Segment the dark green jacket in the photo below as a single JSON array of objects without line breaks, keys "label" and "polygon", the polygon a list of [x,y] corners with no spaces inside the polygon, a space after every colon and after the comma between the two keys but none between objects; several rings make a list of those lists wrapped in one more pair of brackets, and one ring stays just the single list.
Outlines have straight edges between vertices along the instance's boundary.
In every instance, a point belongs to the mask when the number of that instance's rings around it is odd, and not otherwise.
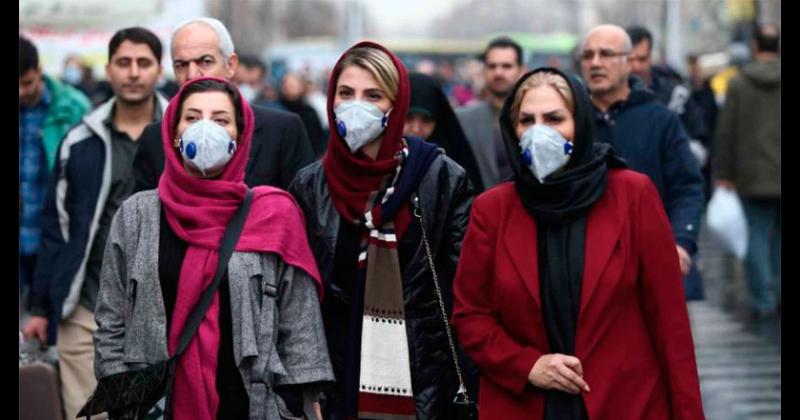
[{"label": "dark green jacket", "polygon": [[715,178],[733,181],[739,194],[744,197],[781,197],[781,175],[781,78],[780,59],[766,62],[756,62],[746,65],[739,74],[731,80],[726,95],[725,102],[718,119],[715,155],[713,166]]}]

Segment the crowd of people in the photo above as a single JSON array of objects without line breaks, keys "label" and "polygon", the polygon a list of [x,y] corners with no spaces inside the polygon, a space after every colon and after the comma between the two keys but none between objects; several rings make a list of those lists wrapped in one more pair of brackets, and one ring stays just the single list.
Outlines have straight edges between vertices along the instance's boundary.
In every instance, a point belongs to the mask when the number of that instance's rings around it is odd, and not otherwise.
[{"label": "crowd of people", "polygon": [[[309,74],[289,71],[273,86],[260,59],[238,54],[227,28],[215,18],[195,18],[176,25],[166,49],[155,34],[143,27],[122,28],[109,40],[105,82],[95,82],[77,57],[68,58],[61,80],[42,73],[36,46],[20,34],[19,103],[20,189],[20,288],[26,319],[23,338],[56,345],[64,414],[72,419],[83,409],[97,418],[137,418],[145,414],[176,419],[401,419],[512,418],[577,419],[704,418],[686,300],[704,298],[696,258],[703,208],[713,188],[733,189],[742,197],[751,234],[746,264],[755,318],[773,318],[780,308],[780,53],[778,27],[765,24],[754,26],[753,57],[730,81],[722,108],[695,66],[687,79],[652,64],[653,37],[646,28],[599,25],[583,35],[578,50],[579,75],[556,67],[527,68],[522,48],[507,36],[490,41],[481,55],[483,86],[477,92],[446,64],[434,75],[422,67],[411,70],[389,49],[372,41],[359,42],[343,52],[321,90]],[[162,386],[143,396],[111,384],[155,368],[170,363]],[[175,84],[162,84],[164,52],[172,61]],[[101,392],[118,392],[103,413],[95,412]]]}]

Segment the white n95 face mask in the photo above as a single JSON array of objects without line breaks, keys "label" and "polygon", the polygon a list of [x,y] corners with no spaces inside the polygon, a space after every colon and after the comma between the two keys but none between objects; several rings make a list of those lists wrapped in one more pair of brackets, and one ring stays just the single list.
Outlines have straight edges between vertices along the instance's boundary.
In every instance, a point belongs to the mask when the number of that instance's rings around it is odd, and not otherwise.
[{"label": "white n95 face mask", "polygon": [[74,65],[70,65],[65,68],[63,73],[62,78],[65,82],[71,85],[75,86],[79,85],[82,80],[82,71],[80,67]]},{"label": "white n95 face mask", "polygon": [[345,140],[353,154],[363,146],[375,140],[384,130],[387,124],[389,111],[384,114],[377,106],[363,101],[353,100],[340,103],[334,110],[337,131]]},{"label": "white n95 face mask", "polygon": [[257,98],[259,92],[255,88],[249,84],[245,83],[238,85],[238,88],[241,96],[249,103],[253,101]]},{"label": "white n95 face mask", "polygon": [[573,146],[572,142],[565,139],[558,131],[544,124],[535,124],[523,132],[520,141],[521,153],[525,163],[539,182],[543,184],[545,178],[566,165],[570,158],[572,152]]},{"label": "white n95 face mask", "polygon": [[231,158],[236,149],[236,144],[225,129],[211,120],[203,119],[190,125],[182,134],[179,144],[179,149],[185,161],[204,176],[225,166]]}]

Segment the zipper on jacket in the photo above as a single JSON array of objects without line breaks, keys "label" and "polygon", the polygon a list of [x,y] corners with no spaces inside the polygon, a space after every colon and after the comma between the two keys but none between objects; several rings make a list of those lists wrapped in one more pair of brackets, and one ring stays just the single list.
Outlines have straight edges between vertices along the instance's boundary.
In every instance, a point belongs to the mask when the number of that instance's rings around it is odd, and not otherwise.
[{"label": "zipper on jacket", "polygon": [[602,114],[603,118],[606,122],[608,125],[613,126],[615,125],[615,120],[611,118],[611,113],[610,111]]},{"label": "zipper on jacket", "polygon": [[276,300],[277,300],[278,290],[278,285],[272,283],[268,281],[267,276],[262,276],[262,293]]}]

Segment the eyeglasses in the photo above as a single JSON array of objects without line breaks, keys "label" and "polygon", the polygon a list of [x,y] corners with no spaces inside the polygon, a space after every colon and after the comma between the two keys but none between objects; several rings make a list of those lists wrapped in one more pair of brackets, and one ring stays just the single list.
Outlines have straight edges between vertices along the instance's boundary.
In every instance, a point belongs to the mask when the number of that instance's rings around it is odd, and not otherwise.
[{"label": "eyeglasses", "polygon": [[594,59],[595,55],[599,56],[600,61],[607,62],[616,57],[626,56],[630,54],[630,51],[617,52],[613,50],[607,49],[600,49],[599,51],[589,50],[585,50],[581,53],[580,57],[581,61],[590,61]]}]

